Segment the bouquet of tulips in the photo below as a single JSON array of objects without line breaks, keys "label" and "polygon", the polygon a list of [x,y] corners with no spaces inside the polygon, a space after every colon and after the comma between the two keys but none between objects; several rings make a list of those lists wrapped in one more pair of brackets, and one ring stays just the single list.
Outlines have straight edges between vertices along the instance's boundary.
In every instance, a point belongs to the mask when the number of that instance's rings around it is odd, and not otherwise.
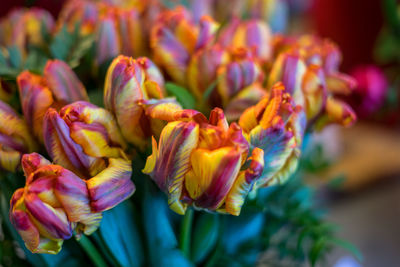
[{"label": "bouquet of tulips", "polygon": [[[183,6],[171,7],[171,3],[156,1],[68,0],[56,21],[47,11],[36,8],[14,10],[1,20],[0,87],[0,119],[1,219],[4,230],[0,259],[5,266],[30,264],[36,266],[77,266],[89,263],[96,266],[250,266],[263,259],[273,265],[278,258],[295,264],[308,263],[314,264],[335,244],[348,244],[335,237],[335,232],[310,205],[311,191],[298,179],[303,139],[307,133],[320,130],[330,124],[352,125],[356,118],[351,108],[339,96],[350,93],[355,85],[353,78],[338,71],[341,57],[338,47],[332,41],[309,35],[294,37],[273,33],[267,22],[278,1],[237,1],[229,8],[220,1],[193,1]],[[246,10],[247,18],[240,18],[238,10]]]}]

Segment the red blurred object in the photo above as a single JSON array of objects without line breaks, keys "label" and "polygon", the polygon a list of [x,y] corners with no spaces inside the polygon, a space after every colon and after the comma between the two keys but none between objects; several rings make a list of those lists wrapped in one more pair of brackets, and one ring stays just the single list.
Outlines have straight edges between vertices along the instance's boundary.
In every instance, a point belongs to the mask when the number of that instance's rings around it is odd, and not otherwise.
[{"label": "red blurred object", "polygon": [[20,0],[14,0],[12,1],[2,1],[1,6],[0,13],[0,17],[1,17],[5,16],[8,12],[14,8],[20,7],[24,7],[34,6],[42,8],[48,10],[53,16],[55,18],[57,17],[65,0],[38,0],[34,1]]},{"label": "red blurred object", "polygon": [[358,116],[362,118],[367,118],[380,109],[385,101],[387,95],[388,89],[388,82],[382,70],[374,65],[365,65],[357,67],[352,71],[350,73],[356,80],[358,84],[353,93],[351,97],[350,102],[356,111]]},{"label": "red blurred object", "polygon": [[353,67],[362,64],[369,64],[373,63],[373,49],[375,42],[383,23],[382,0],[313,0],[312,11],[313,25],[318,35],[329,38],[338,43],[343,53],[343,62],[342,66],[345,71],[349,70]]}]

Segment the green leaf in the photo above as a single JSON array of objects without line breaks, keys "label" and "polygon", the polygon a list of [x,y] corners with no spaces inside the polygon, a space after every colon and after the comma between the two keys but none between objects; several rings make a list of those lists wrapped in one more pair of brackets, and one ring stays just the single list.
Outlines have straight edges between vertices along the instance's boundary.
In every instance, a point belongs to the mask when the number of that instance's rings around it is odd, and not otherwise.
[{"label": "green leaf", "polygon": [[358,261],[362,262],[363,261],[363,257],[360,251],[351,243],[345,240],[333,238],[334,239],[329,239],[329,242],[333,244],[341,247],[347,250],[351,253],[356,257]]},{"label": "green leaf", "polygon": [[103,217],[99,232],[106,246],[121,266],[141,266],[143,262],[143,252],[142,243],[137,226],[135,212],[133,205],[129,201],[125,201],[112,209],[103,213]]},{"label": "green leaf", "polygon": [[50,50],[51,54],[54,58],[62,60],[66,62],[73,68],[79,65],[81,58],[89,51],[93,44],[94,39],[92,35],[88,35],[82,36],[80,32],[80,25],[78,22],[75,26],[73,33],[68,31],[65,24],[60,31],[55,35],[50,45]]},{"label": "green leaf", "polygon": [[212,249],[214,249],[218,239],[219,231],[219,216],[215,214],[201,213],[198,218],[195,224],[193,241],[192,246],[192,258],[195,263],[200,263],[208,256]]},{"label": "green leaf", "polygon": [[49,58],[45,55],[45,53],[38,48],[33,48],[29,50],[29,53],[25,61],[24,65],[24,69],[27,69],[32,72],[38,74],[42,74],[45,66]]},{"label": "green leaf", "polygon": [[171,95],[176,97],[177,101],[181,104],[183,108],[188,109],[194,109],[196,105],[196,101],[193,95],[186,89],[180,86],[173,83],[167,82],[165,85],[166,91]]},{"label": "green leaf", "polygon": [[8,47],[8,50],[11,67],[15,69],[21,69],[22,67],[22,56],[19,49],[16,45],[15,45]]}]

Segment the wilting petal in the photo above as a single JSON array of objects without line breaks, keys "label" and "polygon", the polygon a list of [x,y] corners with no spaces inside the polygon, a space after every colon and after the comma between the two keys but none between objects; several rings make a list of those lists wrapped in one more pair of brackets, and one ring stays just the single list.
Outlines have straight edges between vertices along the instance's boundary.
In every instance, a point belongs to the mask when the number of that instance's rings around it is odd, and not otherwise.
[{"label": "wilting petal", "polygon": [[53,96],[44,79],[37,75],[33,74],[28,71],[24,71],[17,77],[17,81],[19,89],[20,97],[23,113],[28,125],[33,131],[35,135],[39,140],[43,142],[43,118],[47,110],[54,102]]},{"label": "wilting petal", "polygon": [[102,217],[101,213],[93,213],[91,210],[89,194],[85,181],[76,176],[75,174],[65,169],[64,169],[56,179],[54,187],[54,192],[61,203],[68,216],[68,219],[72,222],[79,222],[78,228],[86,234],[89,235],[97,229],[100,223]]},{"label": "wilting petal", "polygon": [[180,202],[180,198],[182,191],[185,173],[190,169],[190,156],[193,150],[197,146],[199,135],[199,127],[197,123],[193,122],[169,122],[164,128],[161,135],[158,147],[156,142],[153,138],[153,154],[147,158],[146,165],[142,172],[150,175],[151,177],[157,184],[168,196],[168,201],[171,209],[180,214],[184,214],[186,207]]},{"label": "wilting petal", "polygon": [[236,180],[228,194],[225,203],[225,211],[231,214],[238,216],[244,203],[246,197],[253,187],[254,181],[259,178],[263,171],[264,167],[264,153],[262,149],[256,148],[252,151],[252,156],[248,160],[250,161],[250,165],[248,169],[240,172]]},{"label": "wilting petal", "polygon": [[241,164],[241,153],[235,147],[224,147],[213,151],[202,149],[196,149],[192,152],[190,163],[191,161],[192,169],[185,176],[185,187],[189,195],[195,202],[196,206],[213,210],[219,208],[222,204],[227,194],[231,188],[239,172]]},{"label": "wilting petal", "polygon": [[64,62],[60,60],[49,60],[46,65],[44,71],[44,77],[48,86],[58,101],[63,104],[66,104],[81,100],[89,101],[85,88],[76,75],[68,65]]},{"label": "wilting petal", "polygon": [[87,185],[91,201],[92,210],[96,212],[101,212],[112,208],[131,196],[135,192],[135,187],[131,179],[132,169],[130,161],[122,159],[117,159],[109,158],[109,164],[106,169],[87,181]]}]

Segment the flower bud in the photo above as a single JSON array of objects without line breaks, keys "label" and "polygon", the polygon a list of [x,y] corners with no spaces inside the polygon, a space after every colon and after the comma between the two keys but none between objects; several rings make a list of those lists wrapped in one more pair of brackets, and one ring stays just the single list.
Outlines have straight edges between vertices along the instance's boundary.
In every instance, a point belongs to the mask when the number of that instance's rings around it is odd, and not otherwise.
[{"label": "flower bud", "polygon": [[192,205],[198,208],[239,215],[244,200],[261,173],[260,168],[263,164],[262,151],[254,148],[250,166],[245,170],[241,170],[242,165],[246,162],[249,148],[248,143],[242,134],[242,129],[235,123],[229,126],[221,109],[216,108],[212,111],[208,120],[199,112],[192,110],[183,110],[175,113],[175,121],[170,122],[163,128],[158,144],[153,137],[153,153],[148,158],[143,172],[150,175],[162,191],[168,195],[168,202],[171,209],[180,214],[184,214],[188,205]]},{"label": "flower bud", "polygon": [[22,159],[22,165],[26,178],[26,182],[25,187],[17,190],[13,195],[10,202],[10,220],[24,241],[27,248],[34,253],[42,253],[57,254],[61,249],[62,244],[64,240],[71,238],[75,230],[78,237],[83,233],[88,235],[94,232],[98,227],[102,217],[101,213],[93,212],[90,205],[90,196],[85,181],[81,179],[69,170],[65,169],[58,165],[53,165],[37,153],[25,154]]},{"label": "flower bud", "polygon": [[31,135],[27,125],[25,121],[17,115],[15,111],[8,105],[0,100],[0,169],[4,169],[12,172],[16,170],[20,164],[21,156],[25,153],[29,153],[36,150],[37,146],[34,139]]},{"label": "flower bud", "polygon": [[44,132],[45,146],[49,154],[55,163],[60,165],[70,170],[80,177],[87,180],[88,189],[92,202],[92,209],[97,212],[106,210],[113,207],[133,194],[135,188],[133,183],[130,179],[132,172],[131,162],[127,158],[123,150],[126,146],[118,127],[115,122],[113,116],[106,110],[86,102],[82,101],[78,101],[66,106],[61,109],[59,113],[54,108],[49,108],[44,118]]},{"label": "flower bud", "polygon": [[[129,57],[123,56],[118,56],[111,64],[107,72],[104,90],[104,100],[105,106],[115,117],[125,139],[129,142],[142,149],[146,146],[146,139],[154,134],[159,135],[161,130],[157,124],[152,118],[159,112],[168,112],[169,109],[171,113],[181,108],[173,99],[166,99],[160,100],[165,93],[163,88],[164,80],[160,72],[151,60],[147,58],[140,58],[135,60]],[[147,108],[153,110],[146,113]]]},{"label": "flower bud", "polygon": [[82,35],[85,35],[93,33],[98,22],[99,16],[99,7],[95,2],[82,0],[68,0],[61,10],[57,23],[58,29],[65,25],[70,32],[73,31],[77,24],[80,23],[80,30]]},{"label": "flower bud", "polygon": [[285,92],[285,88],[282,83],[276,83],[272,89],[270,96],[263,99],[256,105],[246,110],[240,118],[239,123],[247,137],[251,147],[258,147],[264,151],[264,157],[265,165],[260,178],[256,183],[256,187],[284,182],[296,169],[300,155],[300,149],[306,125],[306,117],[300,106],[295,105],[290,95]]},{"label": "flower bud", "polygon": [[17,83],[19,88],[20,98],[24,115],[30,128],[32,128],[37,139],[43,142],[43,116],[49,107],[58,108],[78,100],[88,100],[85,88],[76,75],[65,62],[58,60],[49,60],[46,65],[44,71],[44,75],[40,76],[27,71],[22,72],[17,78]]},{"label": "flower bud", "polygon": [[225,27],[220,35],[219,40],[220,43],[225,46],[231,46],[235,48],[246,48],[251,50],[254,56],[263,62],[270,60],[272,55],[272,45],[271,47],[272,34],[268,24],[260,20],[253,19],[246,21],[240,21],[237,19],[233,19],[229,25]]},{"label": "flower bud", "polygon": [[44,34],[51,34],[54,27],[54,20],[50,13],[44,9],[36,8],[24,9],[26,8],[18,8],[20,9],[15,9],[11,12],[5,18],[0,21],[0,45],[5,46],[11,46],[16,45],[20,50],[23,55],[24,55],[28,45],[40,46],[44,44]]},{"label": "flower bud", "polygon": [[190,60],[191,55],[196,51],[208,45],[213,38],[218,26],[210,17],[203,17],[198,25],[195,24],[189,12],[182,7],[178,7],[175,9],[162,12],[152,29],[151,36],[151,46],[153,50],[155,62],[166,71],[171,78],[176,82],[182,85],[186,84],[186,70]]}]

